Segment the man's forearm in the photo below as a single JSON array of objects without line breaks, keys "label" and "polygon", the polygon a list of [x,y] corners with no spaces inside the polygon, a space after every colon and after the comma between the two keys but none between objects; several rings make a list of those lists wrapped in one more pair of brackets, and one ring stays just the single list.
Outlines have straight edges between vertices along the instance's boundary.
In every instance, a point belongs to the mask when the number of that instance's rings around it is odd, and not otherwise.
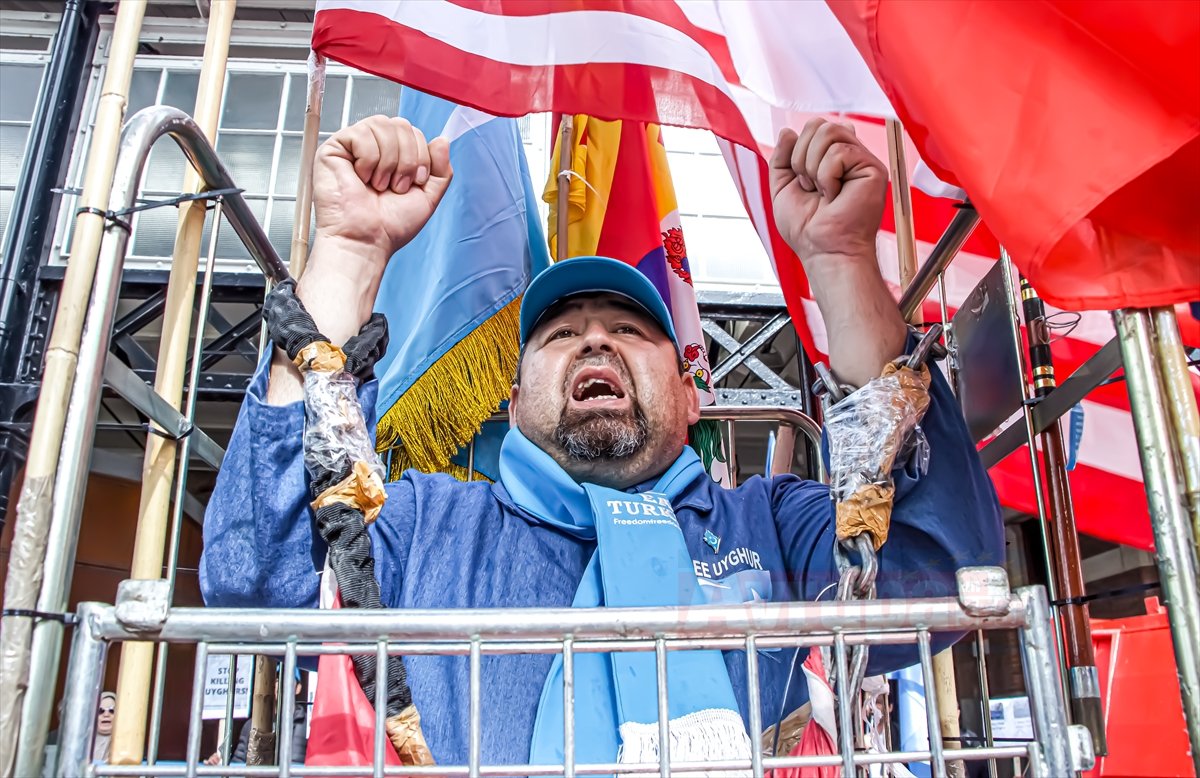
[{"label": "man's forearm", "polygon": [[[359,245],[318,236],[314,242],[306,270],[297,283],[297,295],[313,319],[318,329],[335,345],[340,346],[357,333],[370,317],[381,279],[381,273],[363,273],[364,259],[384,264],[388,257],[364,257],[363,252],[372,251]],[[270,405],[286,405],[303,399],[303,383],[298,370],[281,350],[276,348],[272,363],[266,398]]]},{"label": "man's forearm", "polygon": [[803,262],[810,286],[826,327],[831,368],[840,381],[859,386],[878,376],[886,363],[901,353],[905,343],[906,327],[897,305],[880,273],[876,257],[872,254],[813,257]]}]

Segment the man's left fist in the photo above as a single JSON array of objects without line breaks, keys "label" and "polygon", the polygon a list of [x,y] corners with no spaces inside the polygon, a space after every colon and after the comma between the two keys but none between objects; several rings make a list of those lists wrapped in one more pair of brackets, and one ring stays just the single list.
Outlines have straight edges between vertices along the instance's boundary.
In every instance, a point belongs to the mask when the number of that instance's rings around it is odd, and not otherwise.
[{"label": "man's left fist", "polygon": [[857,138],[851,126],[816,118],[807,122],[799,135],[789,128],[782,131],[770,160],[770,183],[776,223],[782,237],[804,262],[822,261],[824,257],[849,256],[875,256],[875,241],[886,202],[888,170]]}]

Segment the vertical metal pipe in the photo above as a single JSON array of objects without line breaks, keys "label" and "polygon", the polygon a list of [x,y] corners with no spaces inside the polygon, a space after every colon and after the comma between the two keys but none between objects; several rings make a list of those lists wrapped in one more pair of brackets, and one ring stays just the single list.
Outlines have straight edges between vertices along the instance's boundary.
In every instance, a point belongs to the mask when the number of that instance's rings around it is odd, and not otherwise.
[{"label": "vertical metal pipe", "polygon": [[659,756],[660,778],[670,778],[671,771],[670,766],[671,755],[669,721],[668,678],[668,669],[667,652],[665,639],[660,637],[655,640],[657,710],[659,737]]},{"label": "vertical metal pipe", "polygon": [[221,749],[222,764],[229,765],[233,747],[233,721],[234,707],[237,687],[236,683],[238,671],[238,654],[229,654],[229,672],[227,682],[227,696],[225,710],[223,733],[221,740]]},{"label": "vertical metal pipe", "polygon": [[481,696],[481,640],[477,637],[470,642],[469,657],[469,728],[468,773],[469,778],[480,778],[481,748],[482,707]]},{"label": "vertical metal pipe", "polygon": [[746,639],[746,647],[747,677],[751,750],[751,765],[753,778],[763,778],[762,751],[762,743],[761,734],[763,730],[760,683],[757,656],[756,639],[754,635],[748,635]]},{"label": "vertical metal pipe", "polygon": [[191,704],[189,719],[186,759],[186,770],[188,778],[195,778],[197,766],[199,761],[202,729],[203,708],[209,651],[207,641],[200,641],[197,645],[194,669]]},{"label": "vertical metal pipe", "polygon": [[953,392],[958,396],[958,373],[956,361],[956,350],[954,340],[955,335],[952,321],[948,313],[948,308],[946,300],[947,295],[945,283],[945,273],[939,273],[937,280],[939,295],[939,303],[940,315],[943,328],[943,339],[948,355],[945,363],[947,379]]},{"label": "vertical metal pipe", "polygon": [[[1181,338],[1175,311],[1167,307],[1152,309],[1157,357],[1161,371],[1175,447],[1183,475],[1184,504],[1191,517],[1194,542],[1200,543],[1200,413],[1197,409],[1196,395],[1189,374],[1186,356]],[[1200,545],[1196,553],[1200,557]]]},{"label": "vertical metal pipe", "polygon": [[837,678],[835,685],[837,709],[838,742],[842,763],[842,776],[855,776],[854,759],[854,718],[852,718],[851,701],[852,697],[846,681],[849,677],[847,651],[844,633],[838,631],[834,636],[834,655]]},{"label": "vertical metal pipe", "polygon": [[96,603],[82,602],[77,611],[79,620],[76,626],[66,676],[58,755],[55,773],[60,778],[73,778],[82,774],[90,760],[98,700],[103,680],[107,643],[96,637],[92,630],[92,624],[97,612],[108,607]]},{"label": "vertical metal pipe", "polygon": [[[1060,598],[1076,601],[1059,607],[1069,681],[1069,695],[1073,720],[1086,726],[1091,733],[1097,753],[1107,753],[1103,712],[1099,692],[1099,683],[1087,605],[1077,601],[1086,594],[1086,590],[1066,463],[1066,456],[1060,424],[1057,420],[1039,435],[1048,497],[1047,518],[1053,533],[1054,576]],[[1020,277],[1020,286],[1034,386],[1034,398],[1045,398],[1057,387],[1044,304],[1026,278]]]},{"label": "vertical metal pipe", "polygon": [[735,425],[732,419],[726,422],[726,433],[728,444],[727,461],[731,488],[736,488],[738,484],[737,477],[737,463],[735,433]]},{"label": "vertical metal pipe", "polygon": [[311,50],[307,63],[307,81],[306,106],[297,183],[297,189],[289,263],[289,271],[293,277],[299,278],[304,271],[309,253],[309,237],[312,214],[313,190],[312,173],[319,136],[325,86],[326,56]]},{"label": "vertical metal pipe", "polygon": [[373,745],[373,770],[374,778],[383,778],[386,765],[386,748],[391,746],[385,731],[387,712],[388,696],[387,681],[388,653],[387,640],[380,640],[377,645],[376,656],[375,698],[374,703],[375,715]]},{"label": "vertical metal pipe", "polygon": [[1045,763],[1049,776],[1072,776],[1068,726],[1065,701],[1059,674],[1055,637],[1052,627],[1054,620],[1044,587],[1020,587],[1016,592],[1026,607],[1028,623],[1021,631],[1023,668],[1027,692],[1030,699],[1035,738],[1041,749],[1041,760]]},{"label": "vertical metal pipe", "polygon": [[939,712],[939,696],[936,689],[937,683],[934,672],[929,631],[922,629],[918,631],[917,640],[924,685],[927,722],[931,755],[931,770],[934,778],[945,778],[947,771]]},{"label": "vertical metal pipe", "polygon": [[[1022,411],[1030,460],[1030,468],[1042,542],[1043,561],[1047,574],[1046,586],[1050,599],[1057,599],[1058,591],[1054,574],[1055,567],[1052,549],[1052,537],[1048,523],[1041,473],[1038,463],[1038,459],[1031,405],[1025,401]],[[1020,388],[1022,399],[1029,399],[1029,390],[1026,378],[1028,367],[1020,333],[1020,315],[1016,306],[1017,295],[1013,280],[1013,266],[1007,251],[1001,246],[1002,275],[1004,280],[1006,309],[1009,316],[1010,330],[1020,375]],[[1056,620],[1054,628],[1057,635],[1059,627]]]},{"label": "vertical metal pipe", "polygon": [[[220,230],[223,201],[219,198],[214,206],[213,221],[198,308],[197,320],[188,381],[184,417],[194,425],[198,385],[201,368],[205,333],[212,290],[216,250]],[[179,448],[178,469],[172,501],[166,575],[169,585],[168,602],[172,602],[177,572],[190,456],[191,436],[182,439]],[[151,700],[147,763],[152,765],[156,762],[161,732],[163,699],[165,688],[169,643],[163,642],[156,646],[154,681]]]},{"label": "vertical metal pipe", "polygon": [[[180,410],[199,256],[207,204],[199,200],[180,204],[155,374],[155,391],[174,408]],[[169,507],[174,485],[178,443],[172,437],[147,435],[138,518],[130,575],[134,579],[156,579],[162,576]],[[122,647],[117,689],[117,713],[113,731],[111,762],[115,764],[138,764],[143,760],[154,648],[152,643],[128,642]],[[237,0],[225,0],[210,5],[207,34],[193,118],[208,140],[215,141],[223,96],[229,43]],[[205,183],[199,172],[189,165],[181,188],[185,192],[198,192]]]},{"label": "vertical metal pipe", "polygon": [[574,639],[568,635],[563,641],[563,700],[564,722],[564,778],[575,778],[575,720],[574,671]]},{"label": "vertical metal pipe", "polygon": [[471,481],[475,480],[475,448],[477,436],[471,439],[468,445],[467,481]]},{"label": "vertical metal pipe", "polygon": [[563,114],[560,127],[559,170],[557,181],[558,187],[556,209],[557,218],[554,250],[556,262],[569,257],[569,194],[573,164],[574,132],[574,117],[570,114]]},{"label": "vertical metal pipe", "polygon": [[1160,365],[1156,359],[1150,316],[1145,310],[1125,309],[1113,312],[1125,366],[1126,379],[1155,539],[1156,557],[1163,594],[1166,601],[1180,683],[1180,690],[1195,770],[1200,775],[1200,595],[1198,591],[1196,548],[1184,506],[1175,449],[1171,444],[1171,428],[1167,413]]},{"label": "vertical metal pipe", "polygon": [[295,707],[296,677],[296,642],[288,642],[286,646],[280,686],[280,702],[278,760],[280,778],[289,778],[293,758],[292,754]]},{"label": "vertical metal pipe", "polygon": [[[990,692],[985,654],[985,646],[983,630],[976,630],[975,639],[980,688],[982,732],[984,739],[984,747],[991,748],[994,744],[994,740],[990,716]],[[998,778],[997,765],[995,758],[987,759],[988,765],[989,778]]]},{"label": "vertical metal pipe", "polygon": [[[38,398],[23,484],[14,520],[14,534],[4,595],[4,609],[36,610],[51,521],[52,493],[67,414],[67,402],[75,376],[87,302],[91,291],[100,241],[107,223],[101,214],[109,206],[121,126],[146,2],[126,2],[118,7],[108,66],[94,124],[92,145],[80,204],[97,212],[83,211],[76,218],[72,256],[65,275],[58,310],[46,354],[42,388]],[[36,721],[23,722],[21,711],[29,683],[32,619],[5,615],[0,622],[0,776],[12,776],[18,756],[19,736],[23,723],[35,730],[42,729]],[[20,745],[23,763],[39,764],[45,733],[36,731]]]}]

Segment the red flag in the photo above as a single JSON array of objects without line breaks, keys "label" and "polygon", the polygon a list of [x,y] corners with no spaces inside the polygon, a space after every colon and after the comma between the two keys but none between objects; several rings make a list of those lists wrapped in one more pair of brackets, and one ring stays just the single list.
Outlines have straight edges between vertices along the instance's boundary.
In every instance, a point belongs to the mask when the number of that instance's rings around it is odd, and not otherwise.
[{"label": "red flag", "polygon": [[[310,727],[304,762],[306,766],[374,766],[374,740],[375,708],[364,692],[356,676],[351,656],[346,655],[321,655],[318,661],[317,682],[310,719]],[[341,609],[341,601],[332,572],[326,562],[320,593],[321,608]],[[386,766],[399,766],[403,763],[390,743],[386,742],[384,750],[384,758]]]},{"label": "red flag", "polygon": [[[1085,424],[1076,468],[1070,474],[1077,525],[1080,531],[1099,538],[1148,550],[1154,547],[1128,397],[1122,381],[1095,389],[1083,402]],[[758,155],[731,144],[721,145],[742,198],[775,268],[790,314],[812,360],[827,360],[827,340],[820,314],[805,279],[800,262],[776,231],[766,179],[766,163]],[[1101,311],[1083,311],[1073,329],[1057,331],[1051,347],[1060,381],[1077,369],[1116,334],[1109,316]],[[953,316],[962,302],[999,257],[999,243],[985,226],[978,227],[945,273],[948,315]],[[1032,515],[1037,513],[1028,449],[1023,446],[989,471],[1003,505]],[[912,191],[915,236],[919,260],[923,262],[955,213],[951,202]],[[899,293],[896,241],[889,199],[877,243],[881,272],[898,297]],[[884,125],[867,119],[854,122],[857,135],[877,156],[887,154]],[[940,289],[935,287],[923,310],[925,321],[940,321]],[[1072,314],[1058,317],[1067,324],[1075,318]],[[1200,393],[1200,377],[1193,376],[1193,384]],[[1051,306],[1047,312],[1052,316],[1060,312]]]},{"label": "red flag", "polygon": [[1200,113],[1200,13],[1194,3],[1080,2],[1069,0],[988,1],[928,0],[879,3],[872,0],[847,0],[829,3],[885,91],[925,160],[944,180],[954,180],[968,192],[984,220],[1042,296],[1055,306],[1076,310],[1173,305],[1200,296]]}]

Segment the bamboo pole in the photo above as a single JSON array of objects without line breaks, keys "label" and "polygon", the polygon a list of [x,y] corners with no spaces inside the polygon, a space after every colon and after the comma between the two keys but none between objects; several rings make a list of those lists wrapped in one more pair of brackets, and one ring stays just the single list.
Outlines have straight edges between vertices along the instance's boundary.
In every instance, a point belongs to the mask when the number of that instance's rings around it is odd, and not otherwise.
[{"label": "bamboo pole", "polygon": [[555,240],[555,260],[560,261],[570,256],[568,250],[570,177],[573,163],[574,120],[572,114],[563,114],[560,129],[559,166],[557,200],[557,220]]},{"label": "bamboo pole", "polygon": [[255,656],[255,667],[251,714],[251,729],[247,745],[246,765],[269,765],[274,764],[277,751],[275,720],[277,710],[275,661],[268,656]]},{"label": "bamboo pole", "polygon": [[294,278],[300,278],[306,265],[309,251],[309,237],[312,214],[313,192],[312,172],[318,143],[323,104],[323,95],[325,86],[326,58],[313,50],[308,59],[308,74],[305,117],[303,132],[289,264],[289,271]]},{"label": "bamboo pole", "polygon": [[[154,390],[177,411],[181,406],[198,263],[207,204],[203,200],[181,203],[162,326]],[[173,488],[177,443],[164,435],[147,435],[139,515],[131,572],[132,579],[161,579],[169,509]],[[117,693],[117,709],[109,761],[114,764],[139,764],[143,757],[146,734],[146,722],[154,649],[151,643],[130,642],[122,647]],[[222,100],[229,43],[237,0],[215,0],[211,3],[205,51],[197,94],[194,119],[211,142],[215,138]],[[200,191],[204,184],[198,172],[189,167],[181,190],[186,193]]]},{"label": "bamboo pole", "polygon": [[[916,275],[917,266],[911,197],[905,154],[903,128],[898,120],[888,119],[886,125],[889,155],[889,164],[901,292],[906,291]],[[959,744],[961,736],[953,654],[950,648],[933,657],[934,694],[938,705],[940,727],[943,741]],[[965,764],[962,760],[947,761],[948,776],[955,778],[967,775]],[[917,304],[909,318],[909,323],[918,324],[923,321],[922,305]]]},{"label": "bamboo pole", "polygon": [[[1175,312],[1171,307],[1153,308],[1150,313],[1154,326],[1156,356],[1162,371],[1164,391],[1174,446],[1183,472],[1182,482],[1184,505],[1190,517],[1194,541],[1200,544],[1200,414],[1197,409],[1196,395],[1188,371],[1186,357]],[[1200,557],[1200,545],[1196,546],[1197,557]]]},{"label": "bamboo pole", "polygon": [[[908,288],[916,274],[917,262],[910,188],[905,157],[903,128],[898,120],[890,119],[886,121],[889,156],[889,164],[899,271],[900,286],[902,291]],[[915,324],[924,320],[919,304],[909,317],[909,322]]]},{"label": "bamboo pole", "polygon": [[1163,364],[1164,358],[1175,359],[1171,333],[1167,331],[1168,343],[1164,344],[1153,331],[1154,309],[1120,309],[1112,312],[1125,366],[1126,378],[1156,548],[1156,559],[1170,626],[1178,676],[1181,702],[1191,747],[1191,755],[1195,773],[1200,776],[1200,585],[1200,568],[1195,551],[1196,547],[1182,492],[1180,453],[1177,448],[1167,386],[1170,380],[1163,372],[1173,368]]},{"label": "bamboo pole", "polygon": [[[71,388],[74,380],[82,330],[106,219],[100,212],[107,211],[122,123],[146,4],[146,0],[127,0],[118,7],[103,85],[96,113],[90,152],[74,233],[73,244],[48,348],[21,493],[17,505],[4,602],[5,609],[34,610],[40,591],[53,488]],[[0,776],[12,776],[20,726],[20,714],[28,680],[32,619],[20,616],[5,616],[0,627]]]}]

